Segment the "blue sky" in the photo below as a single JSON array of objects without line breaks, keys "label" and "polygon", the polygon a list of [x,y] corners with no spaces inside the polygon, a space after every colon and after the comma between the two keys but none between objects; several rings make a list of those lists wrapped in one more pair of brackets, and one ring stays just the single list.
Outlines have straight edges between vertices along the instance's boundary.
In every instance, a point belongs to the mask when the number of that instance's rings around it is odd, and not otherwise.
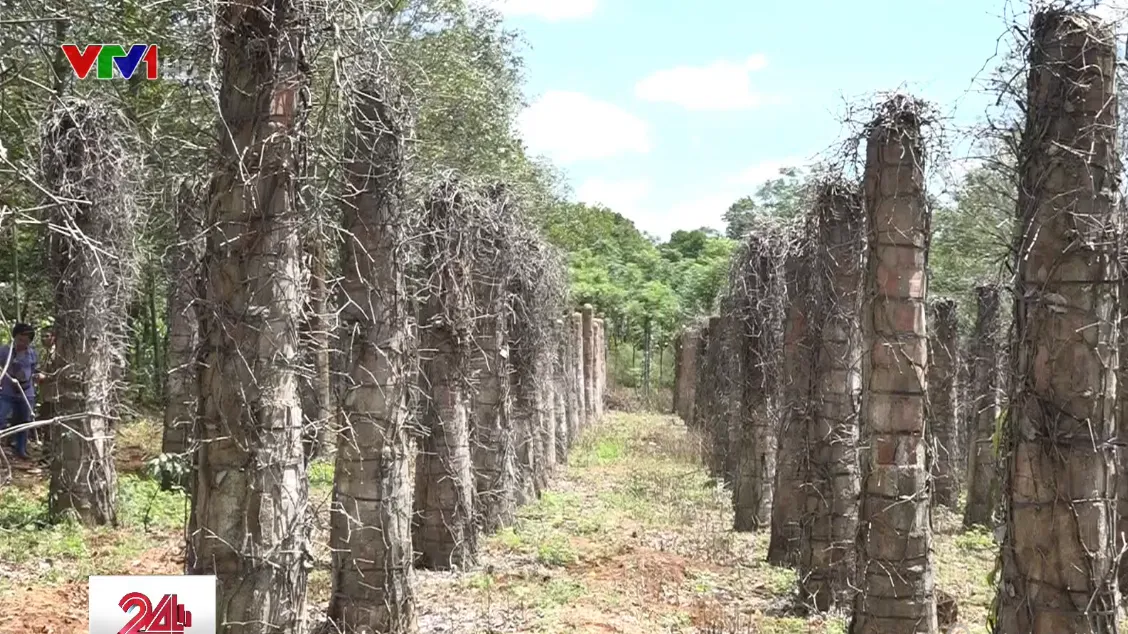
[{"label": "blue sky", "polygon": [[[547,156],[566,173],[576,199],[605,205],[633,220],[640,229],[664,238],[673,230],[710,226],[722,229],[721,213],[738,197],[752,192],[783,165],[804,164],[842,139],[845,105],[877,91],[903,89],[930,100],[951,118],[951,129],[976,123],[992,99],[973,81],[994,58],[999,42],[1022,5],[993,0],[796,0],[791,2],[747,0],[486,0],[505,14],[507,23],[525,34],[529,108],[520,117],[520,130],[531,151]],[[957,141],[952,156],[966,156],[968,150]]]}]

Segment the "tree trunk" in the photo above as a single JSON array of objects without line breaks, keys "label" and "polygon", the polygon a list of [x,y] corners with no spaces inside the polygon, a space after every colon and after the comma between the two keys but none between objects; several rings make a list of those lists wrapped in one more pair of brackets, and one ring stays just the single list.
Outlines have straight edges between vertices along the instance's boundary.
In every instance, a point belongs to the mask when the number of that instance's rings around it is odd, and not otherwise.
[{"label": "tree trunk", "polygon": [[673,345],[674,363],[674,385],[672,395],[672,413],[677,416],[681,417],[684,422],[683,412],[683,404],[681,392],[683,379],[682,351],[688,336],[688,329],[683,329],[675,336]]},{"label": "tree trunk", "polygon": [[[162,442],[162,453],[182,456],[186,466],[196,461],[187,454],[191,445],[199,400],[196,365],[199,331],[195,305],[202,251],[200,212],[200,193],[185,181],[178,190],[176,205],[177,242],[170,251],[167,270],[168,287],[167,308],[169,370],[165,378],[166,401]],[[162,473],[162,488],[167,490],[174,485],[187,487],[191,478],[191,472],[186,468],[180,478],[173,473]]]},{"label": "tree trunk", "polygon": [[1005,525],[996,631],[1005,634],[1111,634],[1118,631],[1118,593],[1116,580],[1115,401],[1118,360],[1116,238],[1116,197],[1121,183],[1117,140],[1116,49],[1111,30],[1086,13],[1056,10],[1034,14],[1029,59],[1027,119],[1021,145],[1018,214],[1022,231],[1017,240],[1014,365],[1011,402],[1004,427],[1003,514]]},{"label": "tree trunk", "polygon": [[858,417],[860,412],[862,339],[860,325],[861,285],[865,254],[864,212],[858,186],[833,177],[819,184],[815,209],[816,243],[810,316],[817,340],[812,381],[814,414],[808,421],[808,471],[801,559],[799,568],[800,594],[821,611],[850,606],[854,597],[857,548],[856,544],[860,487],[858,456]]},{"label": "tree trunk", "polygon": [[351,137],[345,172],[349,195],[341,203],[343,236],[340,296],[339,350],[334,356],[339,427],[329,541],[332,551],[333,588],[327,616],[345,634],[372,632],[411,634],[417,630],[411,527],[413,500],[411,464],[415,447],[409,428],[412,422],[407,399],[410,376],[408,368],[412,345],[404,266],[408,224],[404,188],[404,139],[410,134],[395,87],[388,78],[380,78],[352,93]]},{"label": "tree trunk", "polygon": [[643,367],[644,399],[649,406],[651,395],[651,324],[648,316],[644,325],[644,344]]},{"label": "tree trunk", "polygon": [[201,309],[200,438],[187,567],[191,574],[217,574],[218,623],[223,634],[260,634],[301,631],[304,622],[308,553],[307,477],[302,444],[302,420],[298,389],[298,324],[301,313],[299,213],[297,194],[307,79],[303,54],[306,26],[301,0],[250,0],[246,3],[221,5],[216,16],[221,62],[218,102],[220,112],[218,164],[212,181],[206,225],[209,229],[203,264],[206,309]]},{"label": "tree trunk", "polygon": [[[61,101],[51,110],[42,141],[42,171],[47,188],[62,201],[85,201],[81,203],[62,202],[49,208],[50,227],[67,228],[63,231],[49,230],[47,264],[55,294],[57,363],[60,370],[56,380],[58,415],[78,417],[60,424],[52,433],[49,511],[54,518],[72,515],[86,525],[116,524],[116,473],[113,460],[114,424],[121,414],[119,407],[126,334],[123,329],[134,282],[134,235],[138,209],[134,196],[138,166],[134,158],[135,132],[122,114],[99,104],[69,99]],[[34,391],[28,401],[34,409]]]},{"label": "tree trunk", "polygon": [[19,258],[19,225],[14,221],[11,226],[11,257],[12,275],[13,305],[15,309],[15,320],[21,323],[23,314],[22,308],[20,263]]},{"label": "tree trunk", "polygon": [[967,498],[963,522],[965,527],[980,525],[994,527],[993,516],[998,498],[998,470],[994,437],[1000,411],[1000,371],[999,362],[1000,314],[999,289],[995,286],[979,286],[977,290],[977,317],[972,348],[973,354],[972,384],[974,392],[974,405],[972,409],[973,433],[968,451]]},{"label": "tree trunk", "polygon": [[957,306],[953,300],[943,299],[931,303],[931,322],[933,326],[929,342],[928,388],[932,457],[933,503],[955,509],[959,499],[958,464],[957,382],[958,350],[959,340]]},{"label": "tree trunk", "polygon": [[809,262],[810,252],[802,240],[787,253],[785,268],[787,299],[783,352],[782,401],[780,411],[782,415],[778,441],[776,477],[773,496],[775,501],[772,508],[771,531],[767,561],[778,566],[797,566],[800,557],[803,507],[803,486],[806,476],[806,435],[811,408],[811,354],[814,348],[811,343],[808,310],[811,267]]},{"label": "tree trunk", "polygon": [[694,419],[694,409],[696,405],[696,392],[700,368],[697,354],[701,330],[700,325],[695,325],[691,330],[687,330],[687,336],[680,357],[683,376],[681,392],[682,416],[688,426]]},{"label": "tree trunk", "polygon": [[154,271],[150,268],[147,272],[145,285],[146,301],[146,314],[148,342],[152,352],[150,373],[154,382],[154,394],[158,402],[163,403],[166,372],[157,315],[156,300],[157,289]]},{"label": "tree trunk", "polygon": [[927,298],[926,268],[930,219],[924,192],[920,102],[897,95],[882,105],[868,139],[864,183],[869,236],[863,327],[865,346],[861,427],[868,450],[862,465],[861,529],[859,561],[859,585],[850,634],[934,634],[938,629],[931,555],[931,525],[926,444],[927,340],[925,305]]},{"label": "tree trunk", "polygon": [[[1119,209],[1118,259],[1120,278],[1119,292],[1118,339],[1117,404],[1116,408],[1118,441],[1117,446],[1116,478],[1117,492],[1117,537],[1116,548],[1118,553],[1128,552],[1128,309],[1128,234],[1128,199],[1122,196],[1118,201]],[[1128,558],[1121,554],[1117,562],[1118,589],[1123,597],[1128,590]],[[1124,137],[1122,133],[1121,140],[1121,151],[1123,156]],[[1124,87],[1118,86],[1118,91],[1123,91]]]}]

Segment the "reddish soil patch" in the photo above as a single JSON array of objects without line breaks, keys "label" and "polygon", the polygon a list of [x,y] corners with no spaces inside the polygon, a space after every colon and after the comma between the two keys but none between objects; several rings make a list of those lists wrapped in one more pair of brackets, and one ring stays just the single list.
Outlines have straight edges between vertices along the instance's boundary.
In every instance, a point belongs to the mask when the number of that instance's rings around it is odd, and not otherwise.
[{"label": "reddish soil patch", "polygon": [[[88,631],[88,582],[76,581],[57,586],[38,586],[28,583],[15,587],[15,592],[0,597],[0,634],[83,634]],[[132,561],[126,562],[116,570],[107,570],[100,574],[159,575],[181,574],[183,570],[184,554],[179,544],[150,549]],[[98,549],[102,540],[97,540],[91,544],[95,557]]]},{"label": "reddish soil patch", "polygon": [[0,599],[0,634],[78,634],[88,631],[88,614],[87,583],[75,582],[58,587],[30,586],[18,587],[14,593]]}]

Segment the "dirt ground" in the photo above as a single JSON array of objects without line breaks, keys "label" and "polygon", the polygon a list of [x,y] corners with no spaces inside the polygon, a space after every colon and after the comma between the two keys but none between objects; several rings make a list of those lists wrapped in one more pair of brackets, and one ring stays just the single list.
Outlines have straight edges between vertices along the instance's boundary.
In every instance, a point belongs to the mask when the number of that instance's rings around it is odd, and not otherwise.
[{"label": "dirt ground", "polygon": [[[662,632],[725,634],[827,634],[845,631],[845,620],[837,615],[804,616],[796,606],[794,572],[764,563],[768,535],[733,533],[727,492],[710,484],[699,464],[693,442],[676,419],[664,416],[612,413],[576,445],[567,466],[558,467],[551,492],[521,511],[519,523],[488,538],[478,568],[458,573],[420,572],[418,594],[421,632],[443,634],[609,632],[628,634]],[[122,431],[119,506],[122,526],[118,531],[49,525],[43,521],[47,475],[28,466],[0,491],[0,634],[68,634],[87,631],[86,576],[92,574],[177,574],[182,570],[185,499],[180,495],[160,492],[143,467],[157,448],[155,425],[141,421]],[[987,533],[957,533],[958,518],[939,512],[936,543],[938,586],[957,598],[961,619],[972,632],[981,632],[990,595],[986,580],[993,563],[994,543]],[[309,579],[310,616],[320,620],[330,589],[325,535],[332,466],[316,462],[310,470],[311,492],[319,511],[314,530],[316,565]]]}]

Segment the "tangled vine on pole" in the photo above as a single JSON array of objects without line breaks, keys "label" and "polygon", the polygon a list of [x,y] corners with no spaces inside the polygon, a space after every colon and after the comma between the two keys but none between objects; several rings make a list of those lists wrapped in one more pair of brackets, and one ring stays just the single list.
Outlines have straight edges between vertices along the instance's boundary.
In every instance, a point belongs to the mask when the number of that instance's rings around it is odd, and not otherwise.
[{"label": "tangled vine on pole", "polygon": [[781,367],[786,290],[784,268],[787,250],[787,240],[777,227],[766,227],[752,231],[734,256],[730,286],[737,299],[735,315],[742,336],[741,363],[743,382],[733,490],[734,526],[737,531],[753,531],[770,524],[777,455],[777,423],[780,409]]},{"label": "tangled vine on pole", "polygon": [[926,445],[927,403],[927,331],[925,323],[926,277],[930,216],[924,192],[924,125],[930,121],[927,105],[906,95],[894,95],[881,103],[866,131],[867,138],[864,186],[868,248],[862,317],[864,346],[861,426],[864,445],[869,446],[862,461],[862,486],[858,548],[859,581],[850,634],[935,633],[938,629],[931,551],[930,495]]},{"label": "tangled vine on pole", "polygon": [[475,563],[478,552],[478,538],[473,510],[474,486],[472,474],[469,429],[470,389],[469,381],[473,322],[476,313],[473,283],[477,215],[486,203],[454,175],[446,175],[428,194],[421,223],[424,284],[419,318],[420,338],[420,391],[424,399],[421,412],[424,435],[416,463],[413,539],[420,567],[435,569],[467,568]]},{"label": "tangled vine on pole", "polygon": [[1025,108],[1026,124],[1021,141],[1013,355],[1010,402],[1002,433],[1004,539],[996,619],[997,631],[1007,634],[1091,633],[1112,634],[1118,630],[1116,490],[1110,474],[1116,473],[1116,371],[1118,366],[1117,219],[1122,168],[1117,137],[1116,42],[1111,29],[1091,15],[1052,7],[1034,14],[1031,27]]},{"label": "tangled vine on pole", "polygon": [[42,129],[41,171],[54,199],[48,214],[48,268],[54,287],[59,375],[56,381],[58,415],[78,415],[77,419],[64,421],[52,434],[49,505],[52,516],[74,515],[85,524],[116,524],[116,475],[113,458],[115,420],[119,417],[126,334],[123,325],[136,276],[135,239],[137,221],[138,157],[136,133],[128,119],[116,108],[101,102],[66,98],[52,107]]},{"label": "tangled vine on pole", "polygon": [[812,400],[814,410],[808,420],[802,549],[799,567],[800,592],[803,599],[822,611],[853,605],[857,554],[856,537],[860,488],[858,457],[858,433],[862,380],[861,371],[863,347],[860,319],[865,251],[865,219],[859,187],[836,171],[819,176],[814,185],[810,230],[813,247],[810,301],[811,333],[815,341]]},{"label": "tangled vine on pole", "polygon": [[407,238],[411,220],[405,193],[404,143],[412,122],[394,78],[379,67],[358,63],[349,74],[350,133],[343,159],[344,195],[341,200],[342,274],[339,289],[340,316],[333,362],[338,409],[334,485],[329,538],[332,555],[332,590],[328,610],[329,621],[342,632],[373,631],[408,634],[417,630],[411,527],[413,473],[409,470],[415,449],[408,397],[414,351],[406,284]]},{"label": "tangled vine on pole", "polygon": [[216,16],[220,61],[218,149],[205,224],[208,232],[203,267],[205,293],[200,308],[202,355],[200,378],[200,442],[190,524],[189,572],[218,576],[219,625],[228,634],[301,629],[305,616],[309,527],[308,484],[298,386],[298,323],[301,317],[300,240],[301,211],[297,197],[306,147],[308,67],[304,55],[308,23],[305,3],[291,0],[220,4]]},{"label": "tangled vine on pole", "polygon": [[474,273],[474,285],[478,314],[475,320],[471,367],[474,375],[473,404],[471,412],[471,451],[475,481],[477,525],[487,533],[513,522],[516,516],[517,468],[510,380],[510,324],[514,298],[510,292],[510,280],[517,265],[514,259],[517,255],[510,247],[512,228],[517,221],[516,202],[500,182],[488,188],[489,212],[480,218]]},{"label": "tangled vine on pole", "polygon": [[810,303],[813,277],[812,243],[803,226],[788,226],[780,235],[785,240],[784,287],[787,293],[784,314],[784,328],[780,369],[780,397],[777,462],[770,540],[767,559],[771,564],[797,566],[801,553],[801,524],[803,512],[803,484],[807,477],[807,461],[804,455],[809,418],[812,413],[812,379],[814,344]]}]

